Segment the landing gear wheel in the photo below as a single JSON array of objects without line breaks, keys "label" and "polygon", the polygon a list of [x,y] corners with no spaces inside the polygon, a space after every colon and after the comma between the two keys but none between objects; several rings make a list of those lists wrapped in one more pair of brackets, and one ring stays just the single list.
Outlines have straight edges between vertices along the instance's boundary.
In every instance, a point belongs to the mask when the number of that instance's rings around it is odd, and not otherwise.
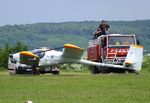
[{"label": "landing gear wheel", "polygon": [[52,68],[52,72],[50,72],[54,75],[56,75],[60,74],[59,66],[53,66],[55,67],[50,67]]}]

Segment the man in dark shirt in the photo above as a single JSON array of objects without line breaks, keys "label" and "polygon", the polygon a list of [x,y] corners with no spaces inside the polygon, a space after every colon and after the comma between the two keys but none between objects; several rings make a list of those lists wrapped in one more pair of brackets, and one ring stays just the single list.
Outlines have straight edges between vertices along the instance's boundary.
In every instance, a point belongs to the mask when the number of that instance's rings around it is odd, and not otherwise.
[{"label": "man in dark shirt", "polygon": [[101,23],[98,28],[94,33],[94,39],[98,38],[100,35],[104,35],[108,34],[108,30],[110,27],[107,23],[107,21],[102,20]]},{"label": "man in dark shirt", "polygon": [[107,21],[102,20],[101,25],[100,23],[99,27],[101,31],[101,35],[106,35],[108,31],[108,30],[110,27],[107,23]]}]

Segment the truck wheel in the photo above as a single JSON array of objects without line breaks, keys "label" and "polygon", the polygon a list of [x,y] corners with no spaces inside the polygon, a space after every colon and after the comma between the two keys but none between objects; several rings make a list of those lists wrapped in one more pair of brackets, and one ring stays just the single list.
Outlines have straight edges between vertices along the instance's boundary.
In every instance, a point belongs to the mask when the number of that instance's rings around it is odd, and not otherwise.
[{"label": "truck wheel", "polygon": [[111,71],[111,69],[109,68],[102,67],[100,72],[103,73],[110,73]]},{"label": "truck wheel", "polygon": [[139,72],[134,70],[128,70],[128,73],[132,73],[139,74]]},{"label": "truck wheel", "polygon": [[91,73],[94,74],[99,74],[99,68],[95,66],[91,66]]},{"label": "truck wheel", "polygon": [[132,70],[128,70],[128,73],[134,73],[134,71]]}]

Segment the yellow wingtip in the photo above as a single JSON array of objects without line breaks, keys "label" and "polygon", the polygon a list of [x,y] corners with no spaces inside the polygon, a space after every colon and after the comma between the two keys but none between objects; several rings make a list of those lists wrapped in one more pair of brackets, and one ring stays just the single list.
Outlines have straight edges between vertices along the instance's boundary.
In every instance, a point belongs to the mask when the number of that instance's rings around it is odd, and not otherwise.
[{"label": "yellow wingtip", "polygon": [[71,48],[75,49],[84,50],[84,49],[78,46],[71,44],[66,44],[65,43],[64,48]]},{"label": "yellow wingtip", "polygon": [[144,48],[144,46],[137,45],[133,44],[130,45],[133,46],[137,48]]}]

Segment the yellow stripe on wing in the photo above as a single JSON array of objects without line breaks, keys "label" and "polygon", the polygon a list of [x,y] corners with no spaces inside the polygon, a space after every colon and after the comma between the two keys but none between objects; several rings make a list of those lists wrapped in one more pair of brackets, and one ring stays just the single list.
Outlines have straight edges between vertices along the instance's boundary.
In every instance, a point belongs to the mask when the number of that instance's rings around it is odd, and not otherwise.
[{"label": "yellow stripe on wing", "polygon": [[38,58],[39,57],[31,52],[27,51],[23,51],[21,52],[20,53],[20,54],[25,56],[34,57]]},{"label": "yellow stripe on wing", "polygon": [[144,48],[144,46],[137,45],[133,44],[130,45],[133,46],[137,48]]},{"label": "yellow stripe on wing", "polygon": [[71,44],[66,44],[65,43],[64,48],[71,48],[76,49],[83,50],[85,49],[81,48],[78,46]]}]

